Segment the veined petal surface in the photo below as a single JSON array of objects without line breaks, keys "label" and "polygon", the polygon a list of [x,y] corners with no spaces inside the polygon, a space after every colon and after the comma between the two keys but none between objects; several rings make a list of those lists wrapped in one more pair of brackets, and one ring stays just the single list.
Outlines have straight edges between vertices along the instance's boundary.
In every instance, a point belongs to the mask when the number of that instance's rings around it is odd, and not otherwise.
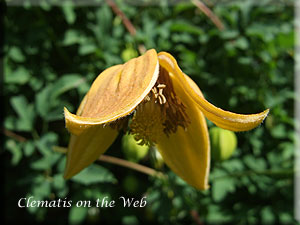
[{"label": "veined petal surface", "polygon": [[70,132],[78,135],[84,130],[91,126],[107,123],[123,117],[131,113],[135,108],[147,95],[155,84],[158,77],[159,69],[159,65],[156,51],[151,49],[141,56],[130,60],[124,64],[111,67],[102,72],[93,83],[87,95],[85,104],[82,110],[81,116],[75,115],[71,113],[65,108],[65,114],[66,126]]},{"label": "veined petal surface", "polygon": [[118,134],[117,130],[113,129],[108,126],[103,128],[101,124],[97,126],[93,126],[88,128],[78,136],[71,134],[71,136],[68,148],[67,157],[67,161],[64,176],[65,180],[66,179],[70,178],[75,175],[98,159],[100,155],[104,153],[114,141]]},{"label": "veined petal surface", "polygon": [[[67,161],[64,176],[67,179],[72,177],[98,159],[100,155],[104,153],[114,141],[119,133],[115,130],[108,126],[104,128],[101,124],[97,126],[89,127],[80,134],[78,135],[71,134],[67,154]],[[85,95],[76,113],[79,117],[81,115],[87,99],[87,95]]]}]

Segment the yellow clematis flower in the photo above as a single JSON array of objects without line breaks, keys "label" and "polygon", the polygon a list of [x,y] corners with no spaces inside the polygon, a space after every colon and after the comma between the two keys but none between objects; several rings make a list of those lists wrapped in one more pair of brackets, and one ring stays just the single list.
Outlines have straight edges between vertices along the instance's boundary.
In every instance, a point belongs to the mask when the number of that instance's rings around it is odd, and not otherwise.
[{"label": "yellow clematis flower", "polygon": [[179,176],[188,183],[198,189],[207,189],[210,164],[210,145],[205,116],[219,127],[233,131],[245,131],[257,127],[265,118],[270,110],[255,114],[243,115],[225,111],[214,106],[205,99],[197,85],[186,75],[181,71],[175,59],[167,52],[157,53],[153,48],[141,56],[130,60],[124,64],[111,67],[105,70],[99,75],[82,101],[75,115],[64,109],[66,126],[71,133],[71,137],[68,149],[66,167],[64,176],[67,180],[91,164],[103,154],[114,141],[120,130],[129,130],[141,144],[155,144],[167,165]]}]

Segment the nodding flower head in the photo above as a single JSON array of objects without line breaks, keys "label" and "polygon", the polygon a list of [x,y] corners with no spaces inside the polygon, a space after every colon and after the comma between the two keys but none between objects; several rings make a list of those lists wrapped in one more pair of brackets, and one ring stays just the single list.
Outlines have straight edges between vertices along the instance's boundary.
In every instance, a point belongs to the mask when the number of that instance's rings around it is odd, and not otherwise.
[{"label": "nodding flower head", "polygon": [[124,64],[111,67],[103,71],[96,79],[81,103],[76,114],[72,114],[65,108],[65,115],[66,127],[72,133],[68,149],[65,173],[65,178],[70,178],[92,163],[104,153],[114,141],[119,131],[130,132],[139,144],[155,145],[166,163],[174,172],[188,183],[198,189],[207,189],[210,164],[210,147],[209,138],[205,116],[219,127],[233,131],[245,131],[256,127],[265,119],[269,110],[254,114],[245,115],[228,112],[216,107],[207,101],[196,84],[186,75],[182,72],[173,56],[165,52],[157,53],[153,48],[141,56],[130,60]]}]

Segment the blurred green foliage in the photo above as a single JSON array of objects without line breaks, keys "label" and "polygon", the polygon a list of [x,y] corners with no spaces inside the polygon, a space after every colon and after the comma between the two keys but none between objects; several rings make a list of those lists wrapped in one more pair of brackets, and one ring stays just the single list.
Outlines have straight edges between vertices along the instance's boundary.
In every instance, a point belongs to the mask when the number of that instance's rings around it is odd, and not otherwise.
[{"label": "blurred green foliage", "polygon": [[[5,192],[6,222],[42,222],[60,224],[100,223],[113,224],[199,224],[199,220],[207,224],[221,223],[238,224],[294,224],[293,209],[294,93],[293,88],[294,38],[292,5],[261,0],[259,6],[253,1],[246,0],[208,5],[224,24],[226,28],[221,31],[198,9],[189,2],[169,6],[162,1],[161,5],[151,7],[130,5],[117,0],[118,5],[137,28],[137,36],[131,36],[122,24],[122,20],[105,3],[97,7],[77,7],[70,2],[62,7],[51,6],[45,1],[38,7],[27,4],[23,7],[6,7],[5,26],[4,90],[6,115],[4,125],[6,137],[4,147],[1,151],[6,169]],[[138,47],[141,43],[158,51],[167,51],[174,55],[183,71],[196,81],[208,100],[225,109],[240,113],[255,113],[270,107],[270,114],[264,124],[254,130],[237,134],[238,148],[230,159],[219,163],[212,161],[209,191],[198,191],[189,186],[166,167],[159,169],[168,175],[168,179],[158,179],[114,165],[102,162],[91,166],[69,181],[62,179],[65,162],[65,155],[53,150],[56,146],[67,146],[69,135],[64,125],[63,106],[74,112],[96,76],[107,67],[118,64],[138,55]],[[148,205],[144,208],[124,208],[120,203],[114,208],[33,208],[21,209],[16,206],[20,198],[31,196],[37,199],[51,200],[60,198],[75,201],[100,199],[106,196],[113,201],[122,196],[141,198],[147,196]],[[109,155],[123,158],[121,135],[108,151]],[[154,168],[151,151],[140,163]]]}]

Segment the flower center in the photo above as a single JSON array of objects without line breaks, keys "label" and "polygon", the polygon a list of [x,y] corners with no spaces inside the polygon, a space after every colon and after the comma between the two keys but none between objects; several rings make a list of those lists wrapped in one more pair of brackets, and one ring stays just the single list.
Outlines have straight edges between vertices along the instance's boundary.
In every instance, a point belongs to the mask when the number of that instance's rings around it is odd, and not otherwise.
[{"label": "flower center", "polygon": [[162,133],[164,129],[164,125],[162,123],[163,118],[162,117],[160,107],[158,107],[156,99],[152,97],[148,97],[151,99],[145,101],[139,105],[136,109],[136,111],[133,116],[130,125],[129,123],[130,130],[129,132],[133,134],[136,141],[139,141],[139,144],[144,145],[144,144],[149,145],[153,144],[151,143],[156,143]]},{"label": "flower center", "polygon": [[172,82],[169,76],[169,72],[162,67],[160,67],[159,77],[156,83],[148,95],[147,95],[142,103],[138,105],[129,125],[130,130],[129,132],[133,134],[135,138],[141,145],[145,144],[150,145],[157,142],[164,134],[168,136],[172,133],[176,132],[178,126],[183,126],[181,127],[186,128],[190,122],[188,117],[185,111],[185,106],[178,97],[174,91]]}]

